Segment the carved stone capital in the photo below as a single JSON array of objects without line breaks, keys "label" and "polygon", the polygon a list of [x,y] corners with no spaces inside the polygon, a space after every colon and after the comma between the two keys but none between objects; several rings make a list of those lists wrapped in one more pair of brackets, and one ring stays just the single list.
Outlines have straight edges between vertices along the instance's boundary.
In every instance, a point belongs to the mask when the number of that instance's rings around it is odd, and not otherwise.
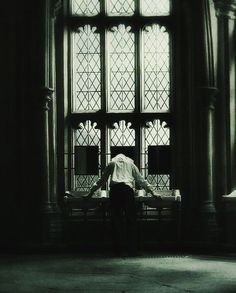
[{"label": "carved stone capital", "polygon": [[55,18],[59,15],[62,10],[62,0],[54,0],[53,2],[52,0],[51,7],[51,14],[53,18]]},{"label": "carved stone capital", "polygon": [[43,110],[48,111],[50,109],[49,104],[49,103],[52,99],[52,97],[51,97],[54,91],[52,88],[47,87],[43,87],[39,90],[41,90],[41,94],[40,96],[41,102],[40,100],[41,104],[40,104]]},{"label": "carved stone capital", "polygon": [[216,10],[216,14],[218,17],[223,16],[221,17],[226,17],[232,19],[236,19],[236,0],[214,0],[215,8]]},{"label": "carved stone capital", "polygon": [[210,110],[214,110],[214,106],[216,98],[216,94],[218,93],[218,89],[214,87],[199,87],[198,89],[201,105],[206,107],[206,108]]}]

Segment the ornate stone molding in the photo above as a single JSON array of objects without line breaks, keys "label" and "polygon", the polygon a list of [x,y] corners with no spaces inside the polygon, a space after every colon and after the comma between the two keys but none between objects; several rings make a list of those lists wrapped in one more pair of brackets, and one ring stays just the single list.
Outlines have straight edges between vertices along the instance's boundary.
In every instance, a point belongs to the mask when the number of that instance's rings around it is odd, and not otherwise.
[{"label": "ornate stone molding", "polygon": [[42,87],[41,90],[41,106],[43,110],[48,111],[50,109],[49,104],[49,103],[52,99],[52,97],[51,97],[54,91],[52,88],[46,87]]},{"label": "ornate stone molding", "polygon": [[131,32],[134,32],[146,26],[151,26],[154,22],[166,28],[166,31],[170,31],[171,28],[173,28],[173,21],[172,17],[168,16],[159,16],[158,18],[155,16],[142,16],[142,17],[134,15],[129,17],[121,16],[117,16],[111,20],[110,17],[102,13],[92,17],[83,16],[78,18],[77,16],[70,16],[67,20],[71,28],[75,30],[79,27],[84,26],[88,24],[91,24],[96,27],[99,27],[96,32],[103,31],[107,27],[110,31],[114,27],[119,25],[121,23],[127,26],[131,26]]},{"label": "ornate stone molding", "polygon": [[119,121],[124,120],[128,123],[129,121],[131,124],[131,128],[135,128],[139,125],[141,125],[145,127],[147,122],[152,122],[155,120],[160,120],[161,123],[165,122],[166,123],[166,127],[171,127],[172,123],[172,115],[169,113],[142,113],[141,115],[138,113],[110,113],[96,112],[94,113],[73,113],[70,118],[71,122],[73,128],[78,128],[78,126],[80,122],[84,123],[85,121],[89,120],[93,123],[97,124],[96,128],[101,129],[104,125],[108,125],[108,127],[112,128],[114,123],[119,123]]},{"label": "ornate stone molding", "polygon": [[210,110],[214,110],[215,106],[215,102],[217,93],[218,93],[218,89],[214,87],[199,87],[198,90],[200,95],[201,103],[204,106],[208,109]]},{"label": "ornate stone molding", "polygon": [[236,0],[214,0],[215,7],[216,11],[216,15],[219,17],[221,16],[226,17],[232,19],[236,19]]},{"label": "ornate stone molding", "polygon": [[53,2],[52,0],[51,9],[51,14],[53,18],[55,18],[61,13],[63,5],[62,4],[62,0],[54,0]]}]

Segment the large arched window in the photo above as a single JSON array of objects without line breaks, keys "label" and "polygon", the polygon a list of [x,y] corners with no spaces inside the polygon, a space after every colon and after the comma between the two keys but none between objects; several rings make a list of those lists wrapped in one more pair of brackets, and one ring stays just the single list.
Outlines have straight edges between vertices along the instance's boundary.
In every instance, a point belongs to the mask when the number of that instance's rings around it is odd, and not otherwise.
[{"label": "large arched window", "polygon": [[69,49],[68,99],[67,103],[69,107],[67,120],[68,134],[66,138],[69,146],[68,152],[65,157],[67,169],[65,167],[66,189],[86,191],[95,182],[112,156],[119,152],[123,152],[132,157],[139,168],[148,181],[159,189],[171,189],[171,137],[170,120],[173,110],[171,106],[173,101],[171,62],[173,56],[171,43],[172,37],[171,31],[172,15],[170,0],[70,0],[67,25]]}]

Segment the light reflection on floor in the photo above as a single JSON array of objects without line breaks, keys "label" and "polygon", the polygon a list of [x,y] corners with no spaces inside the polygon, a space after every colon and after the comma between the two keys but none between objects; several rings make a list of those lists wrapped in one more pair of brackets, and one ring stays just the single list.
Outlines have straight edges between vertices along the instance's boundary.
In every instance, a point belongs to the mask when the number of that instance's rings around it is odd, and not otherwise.
[{"label": "light reflection on floor", "polygon": [[84,256],[73,254],[42,254],[40,255],[2,255],[0,266],[0,293],[17,292],[38,292],[42,293],[51,292],[84,292],[88,293],[99,292],[148,292],[146,293],[159,292],[226,292],[231,293],[236,292],[236,257],[226,257],[207,256],[193,255],[145,255],[141,257],[131,258],[125,257],[121,258],[117,258],[99,255],[88,255]]}]

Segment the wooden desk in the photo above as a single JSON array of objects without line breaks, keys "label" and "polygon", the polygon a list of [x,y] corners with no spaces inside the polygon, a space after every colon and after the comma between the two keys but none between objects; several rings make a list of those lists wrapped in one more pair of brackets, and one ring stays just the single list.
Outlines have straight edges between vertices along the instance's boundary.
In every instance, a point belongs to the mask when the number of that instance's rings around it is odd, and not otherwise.
[{"label": "wooden desk", "polygon": [[[140,196],[136,195],[135,199],[137,207],[138,217],[144,219],[151,219],[157,217],[160,221],[163,212],[168,210],[171,211],[175,218],[180,217],[181,205],[181,196],[179,193],[176,197],[176,190],[161,190],[156,193],[161,196],[161,199],[150,196]],[[63,209],[66,216],[70,216],[74,215],[81,216],[86,220],[88,220],[90,215],[91,219],[96,215],[96,212],[100,211],[100,218],[109,217],[109,204],[110,202],[109,197],[94,196],[88,200],[84,198],[87,193],[76,191],[71,191],[65,193],[63,205]],[[97,213],[97,214],[99,218],[99,213]]]},{"label": "wooden desk", "polygon": [[[138,192],[135,197],[137,212],[137,218],[139,225],[142,235],[144,235],[149,230],[157,231],[156,228],[158,223],[158,233],[175,233],[175,240],[180,240],[181,236],[181,196],[178,192],[176,197],[176,190],[168,190],[166,191],[162,190],[157,192],[161,197],[161,199],[150,196],[137,196]],[[65,217],[68,221],[78,222],[90,224],[90,228],[92,224],[101,223],[100,226],[110,221],[110,208],[109,210],[110,202],[109,197],[94,196],[89,199],[85,199],[84,197],[87,193],[75,191],[65,192],[63,205],[63,209]],[[165,227],[167,226],[172,228],[170,229]]]},{"label": "wooden desk", "polygon": [[[86,199],[85,197],[87,193],[83,192],[75,191],[67,191],[65,194],[63,203],[64,205],[64,210],[67,215],[72,215],[75,210],[80,210],[86,213],[90,210],[93,210],[103,206],[104,207],[109,208],[109,196],[98,196],[94,195],[91,199]],[[142,204],[151,209],[156,209],[160,211],[167,208],[171,209],[174,206],[181,206],[181,196],[179,193],[176,197],[176,190],[161,190],[156,193],[161,196],[161,199],[149,195],[143,196],[138,196],[136,192],[135,200],[138,205]]]}]

